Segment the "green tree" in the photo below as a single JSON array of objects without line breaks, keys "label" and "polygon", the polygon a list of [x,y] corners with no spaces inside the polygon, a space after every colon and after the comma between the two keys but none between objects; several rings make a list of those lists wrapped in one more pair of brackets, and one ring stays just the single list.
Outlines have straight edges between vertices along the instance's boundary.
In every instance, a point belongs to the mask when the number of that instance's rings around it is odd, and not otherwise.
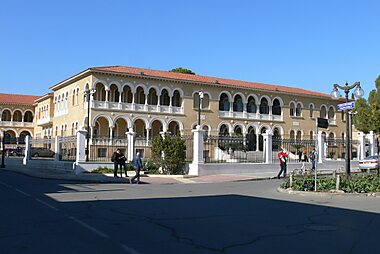
[{"label": "green tree", "polygon": [[184,170],[186,155],[186,150],[185,141],[180,137],[173,137],[166,133],[163,139],[160,135],[155,137],[152,142],[152,149],[153,157],[154,161],[158,163],[162,168],[163,172],[166,174],[183,174]]},{"label": "green tree", "polygon": [[176,68],[175,68],[169,71],[170,72],[182,73],[186,74],[190,74],[195,75],[195,73],[189,69],[184,68],[180,67]]},{"label": "green tree", "polygon": [[380,134],[380,76],[378,76],[376,80],[376,89],[373,89],[370,93],[367,101],[366,99],[362,98],[356,100],[354,111],[358,113],[353,117],[353,122],[356,128],[357,129],[367,134],[370,130]]}]

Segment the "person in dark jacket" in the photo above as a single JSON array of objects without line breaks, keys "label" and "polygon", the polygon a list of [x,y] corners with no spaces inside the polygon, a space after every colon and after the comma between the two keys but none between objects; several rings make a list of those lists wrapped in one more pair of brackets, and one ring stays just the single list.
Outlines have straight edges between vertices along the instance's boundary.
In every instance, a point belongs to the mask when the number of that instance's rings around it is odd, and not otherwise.
[{"label": "person in dark jacket", "polygon": [[122,177],[122,171],[124,166],[124,168],[126,177],[128,177],[126,167],[126,158],[123,153],[122,153],[120,149],[117,149],[113,154],[111,158],[111,160],[114,164],[114,177],[118,177],[117,176],[118,167],[120,167],[120,177]]},{"label": "person in dark jacket", "polygon": [[132,184],[133,183],[135,179],[137,179],[136,183],[139,184],[140,180],[140,172],[143,166],[142,167],[142,162],[139,151],[137,152],[135,157],[134,158],[132,163],[136,173],[136,175],[130,179],[130,183]]}]

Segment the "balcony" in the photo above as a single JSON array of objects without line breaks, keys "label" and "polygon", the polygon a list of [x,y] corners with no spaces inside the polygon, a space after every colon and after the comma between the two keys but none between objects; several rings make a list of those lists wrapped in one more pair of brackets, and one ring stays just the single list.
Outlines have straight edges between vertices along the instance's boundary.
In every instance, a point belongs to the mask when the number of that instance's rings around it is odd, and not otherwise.
[{"label": "balcony", "polygon": [[[145,112],[147,113],[150,112],[166,113],[171,114],[183,114],[183,111],[184,112],[182,107],[151,105],[142,104],[130,103],[108,102],[102,101],[91,101],[91,109],[117,111],[126,111]],[[87,108],[87,103],[85,103],[83,108]]]},{"label": "balcony", "polygon": [[50,117],[49,115],[49,117],[45,117],[37,120],[37,125],[44,125],[48,124],[52,122],[52,119]]},{"label": "balcony", "polygon": [[245,119],[243,120],[259,120],[278,121],[282,121],[282,115],[274,115],[264,114],[254,113],[240,112],[220,111],[219,112],[219,117],[222,118]]},{"label": "balcony", "polygon": [[4,121],[0,121],[0,125],[4,127],[34,127],[33,122],[20,122]]}]

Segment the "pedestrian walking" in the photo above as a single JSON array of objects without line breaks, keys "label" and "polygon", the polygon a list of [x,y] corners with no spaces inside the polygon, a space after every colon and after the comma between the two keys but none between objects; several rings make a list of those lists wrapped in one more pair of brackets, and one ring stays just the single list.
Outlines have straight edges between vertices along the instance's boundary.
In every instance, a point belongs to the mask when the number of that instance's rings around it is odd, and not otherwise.
[{"label": "pedestrian walking", "polygon": [[307,151],[305,150],[302,152],[301,159],[302,164],[301,169],[304,174],[306,171],[306,163],[308,160]]},{"label": "pedestrian walking", "polygon": [[312,171],[315,171],[316,161],[316,152],[314,148],[310,153],[310,158],[312,165]]},{"label": "pedestrian walking", "polygon": [[277,176],[278,180],[280,178],[281,174],[282,172],[283,174],[283,176],[286,177],[287,167],[286,163],[287,163],[288,156],[289,156],[286,149],[283,148],[278,154],[279,162],[280,160],[280,170]]},{"label": "pedestrian walking", "polygon": [[142,167],[142,162],[139,151],[137,152],[135,157],[134,158],[132,163],[136,173],[136,175],[130,179],[130,183],[132,184],[133,183],[135,179],[137,179],[136,183],[139,184],[140,180],[140,172],[143,166]]},{"label": "pedestrian walking", "polygon": [[126,164],[126,158],[123,153],[122,153],[120,149],[117,149],[113,154],[111,158],[111,160],[114,164],[114,177],[118,177],[117,174],[118,169],[120,166],[120,177],[122,177],[122,176],[123,166],[125,171],[125,176],[128,177],[127,173]]}]

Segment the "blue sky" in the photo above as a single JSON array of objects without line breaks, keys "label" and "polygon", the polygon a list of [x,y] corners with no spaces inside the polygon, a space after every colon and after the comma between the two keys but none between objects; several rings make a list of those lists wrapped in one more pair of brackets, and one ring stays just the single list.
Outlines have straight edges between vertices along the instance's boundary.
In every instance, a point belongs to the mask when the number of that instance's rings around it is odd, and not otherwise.
[{"label": "blue sky", "polygon": [[195,0],[191,1],[177,0],[133,0],[90,0],[41,1],[16,0],[2,2],[0,9],[0,92],[42,95],[48,92],[49,87],[89,67],[112,65],[123,65],[164,70],[180,67],[189,68],[198,74],[296,87],[330,93],[334,82],[343,85],[347,80],[350,84],[360,80],[367,97],[380,71],[380,20],[378,16],[380,1],[320,0]]}]

